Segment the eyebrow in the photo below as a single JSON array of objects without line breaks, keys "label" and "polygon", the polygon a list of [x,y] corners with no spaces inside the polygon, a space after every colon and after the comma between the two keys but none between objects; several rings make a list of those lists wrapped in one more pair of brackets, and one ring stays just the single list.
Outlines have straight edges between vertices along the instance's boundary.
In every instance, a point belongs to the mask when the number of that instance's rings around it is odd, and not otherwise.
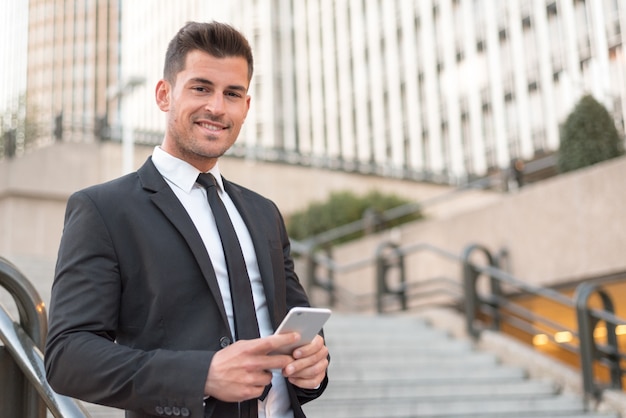
[{"label": "eyebrow", "polygon": [[[212,81],[199,77],[195,77],[197,78],[193,78],[189,81],[192,83],[199,83],[214,86],[214,84]],[[232,90],[240,91],[245,93],[248,89],[244,86],[240,85],[229,85],[227,89]]]}]

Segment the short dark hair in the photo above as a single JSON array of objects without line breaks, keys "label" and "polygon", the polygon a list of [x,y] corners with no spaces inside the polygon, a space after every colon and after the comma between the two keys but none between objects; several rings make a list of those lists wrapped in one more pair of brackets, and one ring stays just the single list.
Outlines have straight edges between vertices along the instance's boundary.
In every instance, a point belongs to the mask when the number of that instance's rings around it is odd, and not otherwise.
[{"label": "short dark hair", "polygon": [[163,77],[173,84],[178,73],[184,69],[187,55],[190,51],[201,50],[217,58],[232,57],[244,57],[248,64],[248,80],[252,78],[253,68],[253,55],[249,44],[243,34],[230,25],[213,21],[208,23],[188,22],[183,26],[169,43],[165,58]]}]

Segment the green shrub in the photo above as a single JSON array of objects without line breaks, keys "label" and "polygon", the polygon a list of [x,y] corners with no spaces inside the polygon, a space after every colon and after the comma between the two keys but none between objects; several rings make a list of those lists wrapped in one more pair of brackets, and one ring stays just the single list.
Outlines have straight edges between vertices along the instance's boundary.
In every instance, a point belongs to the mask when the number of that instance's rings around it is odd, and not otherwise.
[{"label": "green shrub", "polygon": [[[377,191],[373,191],[364,196],[360,197],[348,191],[333,192],[326,202],[313,202],[307,209],[294,213],[286,219],[288,235],[295,240],[302,240],[330,230],[353,222],[362,219],[366,211],[370,210],[379,215],[389,209],[404,205],[411,202],[394,195],[385,195]],[[418,212],[385,222],[380,227],[390,227],[421,218],[422,214]],[[332,243],[343,242],[361,237],[364,233],[360,232],[336,240]]]},{"label": "green shrub", "polygon": [[560,172],[567,172],[591,165],[623,154],[623,143],[616,128],[614,121],[604,106],[597,101],[590,95],[585,95],[578,103],[566,120],[561,131],[560,146],[557,165]]}]

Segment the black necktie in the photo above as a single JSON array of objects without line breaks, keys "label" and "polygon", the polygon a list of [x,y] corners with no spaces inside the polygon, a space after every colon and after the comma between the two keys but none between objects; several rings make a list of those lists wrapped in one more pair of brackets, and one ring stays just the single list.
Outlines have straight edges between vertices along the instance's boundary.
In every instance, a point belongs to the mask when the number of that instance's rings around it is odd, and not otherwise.
[{"label": "black necktie", "polygon": [[235,327],[235,336],[237,340],[258,338],[260,336],[258,326],[250,282],[240,244],[230,218],[224,205],[218,194],[215,178],[210,173],[200,173],[197,182],[206,188],[208,200],[215,219],[222,244],[228,272]]},{"label": "black necktie", "polygon": [[[260,337],[250,282],[240,244],[230,218],[224,205],[218,194],[216,181],[213,175],[209,173],[200,173],[196,181],[206,189],[208,201],[214,216],[222,244],[228,272],[235,327],[235,335],[237,340],[244,339],[252,339]],[[257,417],[257,401],[255,399],[240,403],[240,417],[247,417],[252,418]],[[272,386],[270,382],[259,399],[264,400]]]}]

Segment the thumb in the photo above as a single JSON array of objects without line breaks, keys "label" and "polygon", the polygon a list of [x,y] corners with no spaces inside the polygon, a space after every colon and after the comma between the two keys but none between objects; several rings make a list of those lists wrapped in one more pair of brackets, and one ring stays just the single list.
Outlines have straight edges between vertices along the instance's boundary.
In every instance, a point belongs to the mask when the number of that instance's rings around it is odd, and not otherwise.
[{"label": "thumb", "polygon": [[263,344],[259,346],[259,350],[267,354],[269,353],[276,352],[280,348],[298,342],[300,338],[300,334],[296,332],[290,332],[288,333],[280,334],[276,334],[262,338]]}]

